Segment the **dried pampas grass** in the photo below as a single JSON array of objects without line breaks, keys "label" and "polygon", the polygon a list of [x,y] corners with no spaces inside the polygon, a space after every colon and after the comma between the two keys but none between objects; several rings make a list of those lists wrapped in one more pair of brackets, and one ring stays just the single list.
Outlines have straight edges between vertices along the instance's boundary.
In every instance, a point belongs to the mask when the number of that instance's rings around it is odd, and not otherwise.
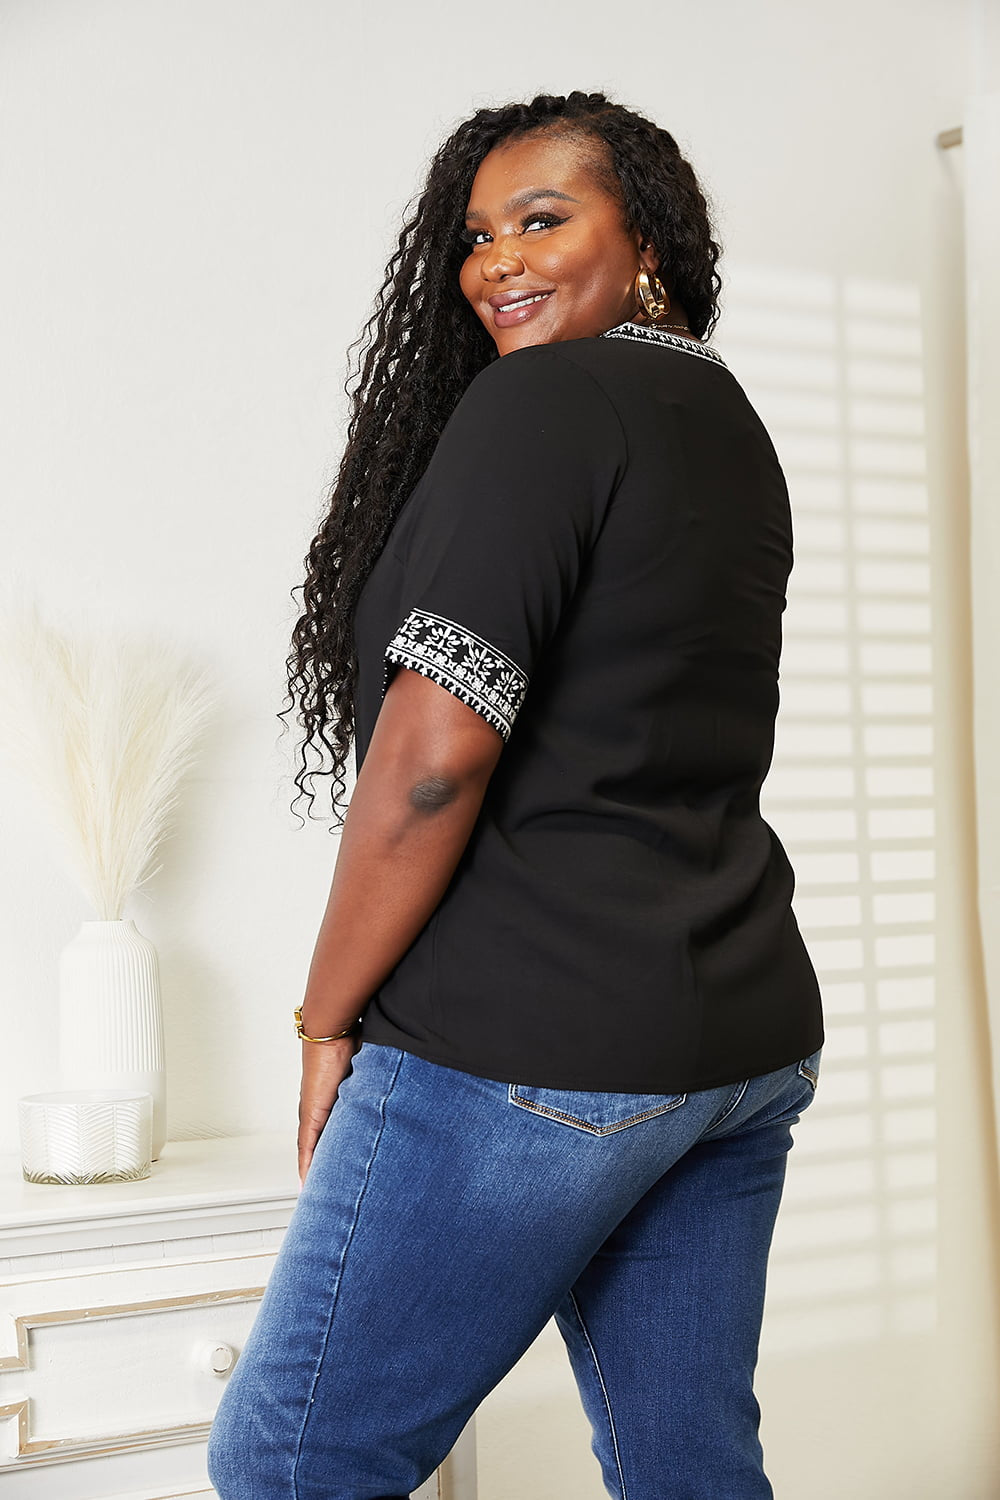
[{"label": "dried pampas grass", "polygon": [[179,779],[194,759],[195,743],[214,704],[207,673],[188,666],[169,643],[103,625],[70,632],[44,620],[40,607],[20,589],[0,605],[0,754],[28,783],[48,815],[70,870],[101,920],[120,920],[126,898],[163,866],[151,864],[176,802]]}]

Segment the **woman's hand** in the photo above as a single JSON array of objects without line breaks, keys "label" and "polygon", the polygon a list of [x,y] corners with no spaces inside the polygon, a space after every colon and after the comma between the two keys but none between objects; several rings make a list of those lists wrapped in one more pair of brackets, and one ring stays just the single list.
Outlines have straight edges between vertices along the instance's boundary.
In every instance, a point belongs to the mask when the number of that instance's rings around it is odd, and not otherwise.
[{"label": "woman's hand", "polygon": [[[334,874],[300,1009],[309,1010],[308,1036],[340,1030],[330,1018],[360,1016],[423,929],[446,892],[481,811],[486,789],[505,742],[499,732],[475,709],[422,673],[399,665],[388,686],[350,801],[339,842]],[[314,1150],[360,1042],[350,1037],[322,1043],[303,1041],[303,1077],[299,1111],[299,1173],[303,1181]]]},{"label": "woman's hand", "polygon": [[304,1181],[316,1144],[330,1114],[342,1081],[349,1071],[352,1059],[362,1045],[360,1034],[321,1043],[302,1040],[302,1076],[298,1115],[298,1170],[301,1186]]}]

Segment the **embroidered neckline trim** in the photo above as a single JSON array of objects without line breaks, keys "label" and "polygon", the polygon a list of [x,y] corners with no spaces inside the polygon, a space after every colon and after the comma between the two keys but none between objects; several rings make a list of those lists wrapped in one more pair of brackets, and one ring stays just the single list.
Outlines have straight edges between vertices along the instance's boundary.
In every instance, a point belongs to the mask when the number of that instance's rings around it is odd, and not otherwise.
[{"label": "embroidered neckline trim", "polygon": [[635,341],[660,344],[666,347],[674,348],[713,362],[727,368],[722,356],[711,346],[651,325],[643,325],[628,321],[603,332],[602,337],[631,339]]}]

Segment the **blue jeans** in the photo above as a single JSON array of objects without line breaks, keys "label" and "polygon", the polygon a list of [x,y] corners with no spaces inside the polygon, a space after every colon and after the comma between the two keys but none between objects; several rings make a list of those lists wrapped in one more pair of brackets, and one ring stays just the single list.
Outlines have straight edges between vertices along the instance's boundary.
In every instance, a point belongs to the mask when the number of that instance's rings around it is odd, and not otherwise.
[{"label": "blue jeans", "polygon": [[365,1042],[356,1054],[315,1150],[250,1333],[221,1399],[209,1437],[208,1474],[222,1500],[404,1500],[442,1463],[476,1409],[554,1317],[565,1341],[607,1490],[619,1500],[773,1500],[758,1435],[760,1411],[753,1390],[769,1251],[795,1122],[814,1097],[821,1053],[737,1084],[675,1095],[584,1092],[492,1081],[422,1059],[395,1047]]}]

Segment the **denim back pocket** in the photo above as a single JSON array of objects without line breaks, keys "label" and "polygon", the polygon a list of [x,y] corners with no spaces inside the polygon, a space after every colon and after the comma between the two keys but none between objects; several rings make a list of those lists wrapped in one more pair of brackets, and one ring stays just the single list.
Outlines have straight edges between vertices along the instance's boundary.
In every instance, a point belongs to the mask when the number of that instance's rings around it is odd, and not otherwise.
[{"label": "denim back pocket", "polygon": [[820,1068],[820,1062],[823,1049],[822,1045],[816,1051],[800,1061],[798,1065],[798,1073],[809,1081],[814,1091],[817,1087]]},{"label": "denim back pocket", "polygon": [[511,1083],[508,1088],[508,1099],[511,1104],[560,1123],[598,1136],[620,1130],[674,1109],[686,1102],[687,1094],[639,1094],[565,1090]]}]

